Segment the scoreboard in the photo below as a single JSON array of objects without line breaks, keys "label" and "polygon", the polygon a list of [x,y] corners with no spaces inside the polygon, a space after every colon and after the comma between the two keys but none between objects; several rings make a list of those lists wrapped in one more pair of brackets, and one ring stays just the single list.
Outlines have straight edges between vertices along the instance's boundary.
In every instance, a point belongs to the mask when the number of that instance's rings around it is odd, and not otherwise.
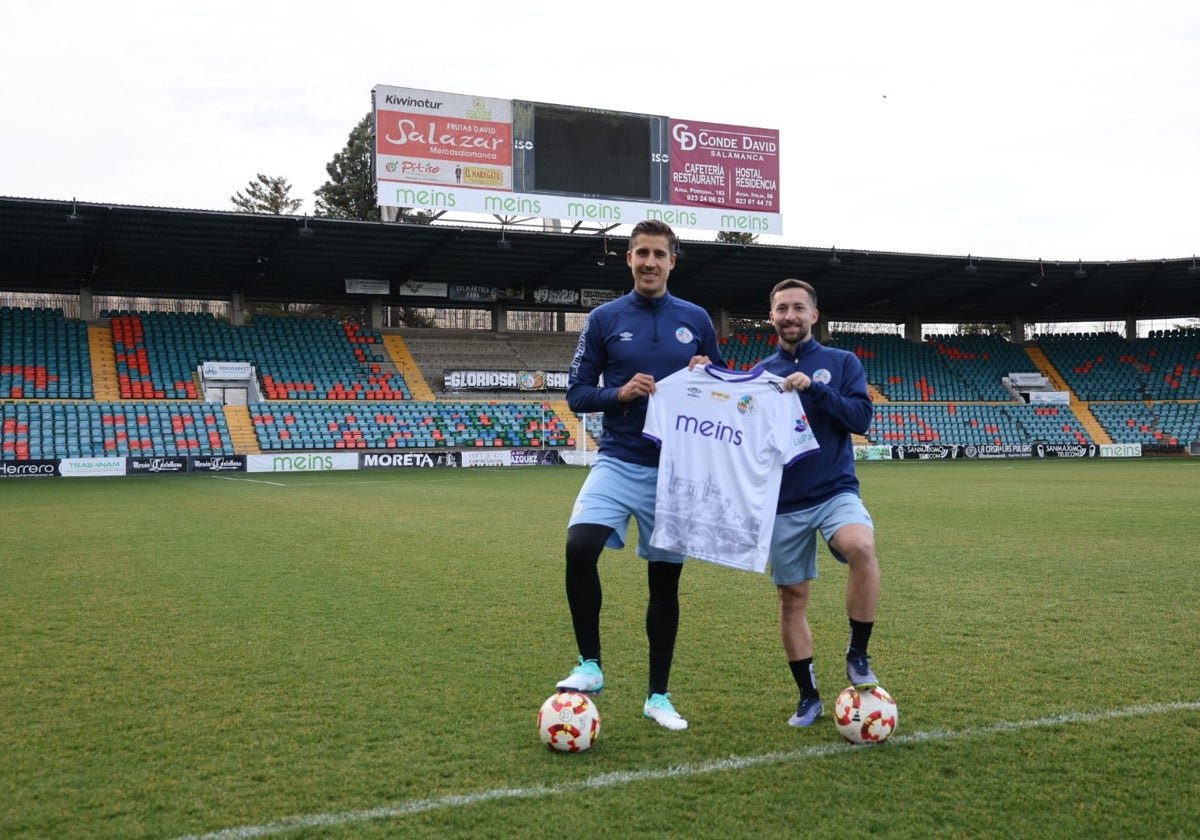
[{"label": "scoreboard", "polygon": [[590,197],[667,203],[669,181],[666,120],[662,117],[517,101],[514,105],[513,139],[514,157],[514,190],[527,193],[552,193]]},{"label": "scoreboard", "polygon": [[633,224],[645,218],[657,218],[682,228],[780,234],[779,131],[585,107],[493,98],[378,85],[373,92],[375,174],[380,205],[471,212],[526,215],[616,224]]}]

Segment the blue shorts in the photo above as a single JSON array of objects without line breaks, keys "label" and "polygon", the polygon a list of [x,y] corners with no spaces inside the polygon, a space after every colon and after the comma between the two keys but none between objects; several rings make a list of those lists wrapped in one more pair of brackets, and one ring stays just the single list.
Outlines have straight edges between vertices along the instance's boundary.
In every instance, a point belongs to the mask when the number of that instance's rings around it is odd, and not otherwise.
[{"label": "blue shorts", "polygon": [[590,468],[589,473],[577,496],[569,524],[596,524],[612,527],[613,531],[606,541],[606,548],[623,549],[626,543],[626,535],[630,518],[636,519],[638,531],[637,555],[649,560],[682,564],[687,556],[650,546],[649,541],[654,528],[656,487],[658,468],[630,463],[601,454]]},{"label": "blue shorts", "polygon": [[[827,544],[842,526],[854,524],[867,525],[873,529],[873,521],[858,495],[844,492],[815,507],[776,516],[769,553],[772,580],[777,586],[790,585],[817,578],[817,549],[816,532],[820,531]],[[830,547],[833,557],[844,564],[846,559]]]}]

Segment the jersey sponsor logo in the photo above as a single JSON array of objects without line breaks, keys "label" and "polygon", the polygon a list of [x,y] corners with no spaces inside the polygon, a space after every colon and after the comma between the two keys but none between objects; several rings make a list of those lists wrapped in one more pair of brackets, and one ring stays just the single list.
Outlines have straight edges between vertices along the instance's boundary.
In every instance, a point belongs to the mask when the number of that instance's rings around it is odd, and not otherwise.
[{"label": "jersey sponsor logo", "polygon": [[687,344],[692,342],[694,338],[693,334],[687,326],[681,326],[676,330],[675,335],[677,341],[683,344]]},{"label": "jersey sponsor logo", "polygon": [[829,370],[825,369],[819,369],[813,373],[810,378],[814,381],[824,384],[829,384],[831,381],[831,374]]},{"label": "jersey sponsor logo", "polygon": [[759,407],[757,402],[752,395],[745,395],[739,399],[736,405],[738,412],[747,416],[752,416],[757,412]]},{"label": "jersey sponsor logo", "polygon": [[804,453],[809,453],[814,452],[819,449],[814,434],[811,429],[808,421],[806,415],[802,415],[796,419],[793,431],[792,442],[793,447],[801,448]]},{"label": "jersey sponsor logo", "polygon": [[726,402],[730,399],[730,395],[717,391],[710,391],[709,394],[711,400],[721,403]]},{"label": "jersey sponsor logo", "polygon": [[699,435],[738,446],[742,445],[743,439],[742,432],[719,421],[702,420],[698,418],[680,414],[675,417],[675,430]]}]

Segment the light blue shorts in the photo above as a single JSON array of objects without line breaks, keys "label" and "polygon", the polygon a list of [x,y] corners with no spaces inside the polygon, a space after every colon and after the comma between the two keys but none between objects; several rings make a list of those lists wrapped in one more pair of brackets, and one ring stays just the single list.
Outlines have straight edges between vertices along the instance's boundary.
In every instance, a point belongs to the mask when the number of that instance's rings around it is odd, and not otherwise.
[{"label": "light blue shorts", "polygon": [[[816,536],[818,529],[827,544],[842,526],[854,524],[867,525],[873,529],[873,521],[858,495],[844,492],[815,507],[776,516],[769,553],[772,580],[777,585],[790,585],[817,578],[817,545]],[[839,562],[845,563],[846,559],[830,547],[830,551]]]},{"label": "light blue shorts", "polygon": [[591,467],[578,495],[568,525],[595,524],[612,527],[613,531],[606,541],[606,547],[613,549],[625,548],[628,525],[631,517],[636,520],[638,531],[637,555],[649,560],[683,564],[686,556],[656,548],[648,543],[654,527],[656,486],[658,468],[630,463],[601,454]]}]

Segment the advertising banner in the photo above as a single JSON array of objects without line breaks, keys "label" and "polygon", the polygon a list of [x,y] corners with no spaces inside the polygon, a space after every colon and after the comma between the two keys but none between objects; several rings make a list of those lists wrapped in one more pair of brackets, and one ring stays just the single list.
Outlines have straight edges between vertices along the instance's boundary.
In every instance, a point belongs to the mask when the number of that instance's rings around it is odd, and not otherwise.
[{"label": "advertising banner", "polygon": [[430,282],[420,282],[410,280],[398,285],[398,296],[435,297],[444,298],[448,296],[448,283]]},{"label": "advertising banner", "polygon": [[386,280],[345,278],[345,289],[348,294],[383,295],[388,295],[390,292],[390,283]]},{"label": "advertising banner", "polygon": [[71,458],[61,459],[59,463],[59,473],[65,477],[126,476],[126,459],[121,457],[113,458]]},{"label": "advertising banner", "polygon": [[533,291],[533,301],[540,303],[575,306],[579,304],[580,294],[578,290],[559,288],[539,287]]},{"label": "advertising banner", "polygon": [[1099,445],[1094,444],[1040,443],[1035,443],[1033,447],[1033,456],[1040,458],[1056,457],[1061,458],[1079,458],[1100,457]]},{"label": "advertising banner", "polygon": [[276,473],[317,472],[337,470],[357,470],[359,466],[359,453],[342,453],[315,452],[313,453],[301,453],[250,455],[246,456],[246,465],[248,473]]},{"label": "advertising banner", "polygon": [[1028,393],[1030,404],[1040,404],[1069,405],[1070,401],[1070,392],[1064,391],[1032,391]]},{"label": "advertising banner", "polygon": [[540,450],[489,450],[475,451],[469,450],[462,453],[462,467],[469,467],[549,466],[564,463],[557,450],[548,449]]},{"label": "advertising banner", "polygon": [[459,301],[484,302],[494,302],[498,296],[498,289],[494,286],[454,284],[449,287],[449,299]]},{"label": "advertising banner", "polygon": [[895,460],[925,460],[954,459],[960,456],[962,448],[956,445],[930,444],[908,444],[894,446],[890,457]]},{"label": "advertising banner", "polygon": [[232,455],[212,456],[190,456],[189,461],[190,471],[194,473],[215,473],[246,472],[246,456]]},{"label": "advertising banner", "polygon": [[1046,458],[1080,458],[1100,456],[1100,447],[1093,444],[1046,443],[1033,443],[990,445],[976,444],[965,445],[953,444],[913,444],[897,445],[892,448],[892,458],[902,460]]},{"label": "advertising banner", "polygon": [[443,370],[443,391],[479,390],[484,391],[513,391],[538,392],[551,390],[565,391],[568,385],[569,373],[565,371],[510,371],[488,370]]},{"label": "advertising banner", "polygon": [[561,464],[562,461],[557,450],[551,449],[543,449],[539,450],[511,450],[511,465],[516,466],[548,466]]},{"label": "advertising banner", "polygon": [[594,308],[602,304],[621,297],[624,293],[612,290],[590,289],[584,289],[580,290],[580,302],[582,306],[589,308]]},{"label": "advertising banner", "polygon": [[854,446],[855,460],[867,461],[886,460],[891,460],[892,456],[891,446],[881,445]]},{"label": "advertising banner", "polygon": [[361,469],[411,469],[454,468],[460,466],[461,454],[457,452],[405,452],[401,453],[361,453]]},{"label": "advertising banner", "polygon": [[202,365],[202,375],[207,379],[246,379],[252,377],[252,366],[250,362],[230,361],[205,361]]},{"label": "advertising banner", "polygon": [[780,212],[779,167],[779,131],[688,120],[670,120],[671,200],[672,205],[701,206],[770,213]]},{"label": "advertising banner", "polygon": [[186,473],[188,469],[188,458],[183,456],[176,456],[172,457],[131,457],[127,459],[127,474],[132,475],[172,473]]},{"label": "advertising banner", "polygon": [[1100,457],[1108,458],[1119,457],[1141,457],[1142,453],[1142,447],[1140,443],[1121,443],[1117,444],[1102,444],[1100,447]]},{"label": "advertising banner", "polygon": [[505,191],[512,189],[512,100],[384,86],[376,87],[376,175],[381,185],[390,182],[431,185],[459,190],[484,189]]},{"label": "advertising banner", "polygon": [[59,476],[58,461],[54,459],[36,459],[18,462],[4,461],[0,462],[0,479],[19,478],[50,478]]}]

